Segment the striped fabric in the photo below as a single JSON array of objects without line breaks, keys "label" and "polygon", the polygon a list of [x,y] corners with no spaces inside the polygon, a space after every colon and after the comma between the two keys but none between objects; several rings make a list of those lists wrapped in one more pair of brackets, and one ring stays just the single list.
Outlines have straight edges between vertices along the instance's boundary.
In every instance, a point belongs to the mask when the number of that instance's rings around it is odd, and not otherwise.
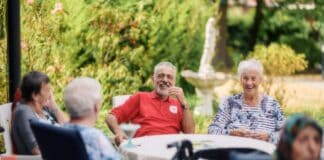
[{"label": "striped fabric", "polygon": [[250,107],[243,103],[242,93],[232,96],[228,97],[220,103],[218,112],[215,117],[212,124],[209,126],[208,131],[209,134],[219,134],[228,135],[230,130],[235,129],[243,128],[252,131],[259,131],[268,132],[270,136],[269,142],[276,144],[279,140],[279,131],[284,121],[284,117],[283,113],[280,108],[279,103],[271,97],[263,94],[261,101],[258,106]]}]

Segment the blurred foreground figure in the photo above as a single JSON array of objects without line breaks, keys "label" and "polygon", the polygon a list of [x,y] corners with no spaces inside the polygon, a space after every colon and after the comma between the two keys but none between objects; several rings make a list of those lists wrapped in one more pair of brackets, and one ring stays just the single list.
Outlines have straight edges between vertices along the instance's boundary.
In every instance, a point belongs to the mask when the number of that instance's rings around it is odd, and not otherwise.
[{"label": "blurred foreground figure", "polygon": [[322,147],[323,131],[321,127],[318,123],[312,119],[301,114],[295,114],[286,121],[283,132],[282,132],[280,140],[276,151],[274,157],[275,160],[320,160],[321,149]]},{"label": "blurred foreground figure", "polygon": [[101,94],[101,87],[98,81],[95,80],[95,79],[84,77],[73,79],[67,86],[64,91],[64,102],[68,112],[71,117],[70,124],[66,124],[63,126],[70,128],[76,129],[80,131],[88,156],[88,160],[107,160],[105,159],[113,160],[120,159],[119,154],[115,150],[111,144],[100,130],[96,129],[93,127],[98,118],[99,111],[100,111],[102,95]]}]

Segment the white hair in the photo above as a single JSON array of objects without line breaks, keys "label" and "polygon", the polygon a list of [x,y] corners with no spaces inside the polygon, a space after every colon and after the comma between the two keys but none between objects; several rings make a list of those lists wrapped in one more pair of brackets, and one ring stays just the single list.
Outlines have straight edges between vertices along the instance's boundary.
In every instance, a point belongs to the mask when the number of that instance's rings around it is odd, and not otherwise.
[{"label": "white hair", "polygon": [[101,94],[101,88],[100,83],[96,80],[92,78],[84,77],[78,77],[80,78],[76,78],[69,83],[64,90],[64,103],[72,119],[73,118],[80,118],[85,117],[91,113],[92,112],[93,112],[95,106],[100,103],[102,95]]},{"label": "white hair", "polygon": [[176,75],[176,68],[172,63],[165,61],[163,62],[161,62],[156,65],[155,64],[154,71],[154,75],[156,75],[158,69],[162,67],[167,67],[172,68],[172,69]]},{"label": "white hair", "polygon": [[262,80],[263,78],[263,66],[259,60],[253,59],[248,59],[250,60],[245,60],[240,62],[238,66],[238,70],[237,70],[239,78],[241,78],[241,77],[243,73],[249,71],[249,70],[253,70],[258,72]]}]

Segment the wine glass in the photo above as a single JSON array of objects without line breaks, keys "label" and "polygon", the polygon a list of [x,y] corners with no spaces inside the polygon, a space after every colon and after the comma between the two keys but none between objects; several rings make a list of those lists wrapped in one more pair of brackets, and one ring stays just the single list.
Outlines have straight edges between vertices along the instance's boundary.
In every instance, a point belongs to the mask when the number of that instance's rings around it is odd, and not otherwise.
[{"label": "wine glass", "polygon": [[121,124],[120,126],[121,128],[127,136],[128,137],[128,141],[127,144],[126,144],[122,147],[128,148],[132,148],[136,146],[132,143],[132,138],[136,132],[140,127],[140,125],[139,124],[135,124],[129,123],[127,124]]}]

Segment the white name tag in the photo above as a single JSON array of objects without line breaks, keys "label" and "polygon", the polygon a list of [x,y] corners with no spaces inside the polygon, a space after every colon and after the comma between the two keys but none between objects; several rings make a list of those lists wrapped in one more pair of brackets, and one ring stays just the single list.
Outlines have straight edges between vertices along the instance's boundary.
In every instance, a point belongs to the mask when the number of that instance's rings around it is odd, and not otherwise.
[{"label": "white name tag", "polygon": [[169,107],[169,111],[174,114],[177,114],[178,110],[177,106],[172,105],[170,106]]}]

